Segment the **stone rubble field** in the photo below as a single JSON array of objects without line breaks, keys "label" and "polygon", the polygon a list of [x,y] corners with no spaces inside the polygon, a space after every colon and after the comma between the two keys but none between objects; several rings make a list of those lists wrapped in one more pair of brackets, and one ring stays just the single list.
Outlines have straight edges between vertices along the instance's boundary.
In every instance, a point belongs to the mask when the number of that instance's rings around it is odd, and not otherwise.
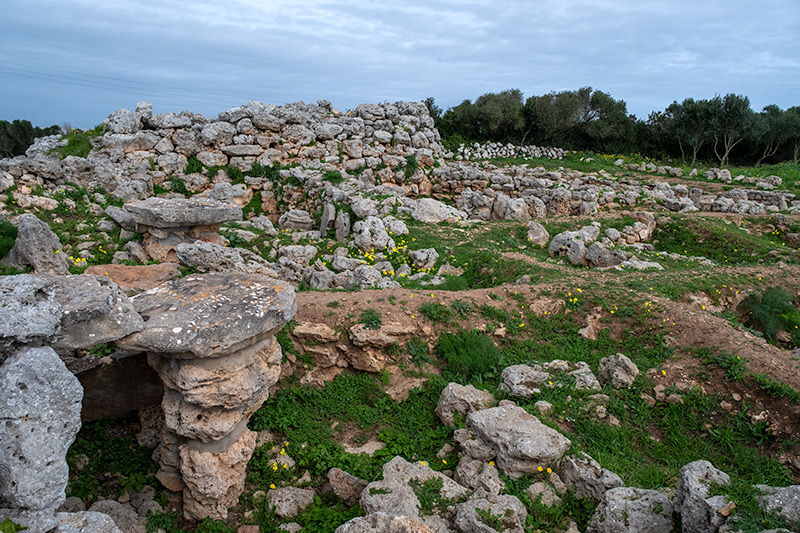
[{"label": "stone rubble field", "polygon": [[352,532],[774,532],[800,529],[800,311],[800,201],[795,178],[660,164],[643,158],[581,154],[553,147],[476,144],[446,149],[423,103],[366,104],[342,113],[324,101],[271,106],[254,101],[210,119],[190,112],[154,114],[148,102],[114,112],[95,130],[37,139],[24,156],[0,160],[0,376],[0,421],[0,517],[35,532],[321,531]]}]

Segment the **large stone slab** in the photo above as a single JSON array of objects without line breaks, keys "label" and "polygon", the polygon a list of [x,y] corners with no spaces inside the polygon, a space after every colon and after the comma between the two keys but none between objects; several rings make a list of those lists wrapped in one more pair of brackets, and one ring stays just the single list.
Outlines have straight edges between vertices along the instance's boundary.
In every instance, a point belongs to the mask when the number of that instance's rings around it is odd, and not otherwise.
[{"label": "large stone slab", "polygon": [[177,199],[170,199],[151,197],[145,200],[127,203],[123,208],[130,213],[137,225],[141,225],[159,228],[167,228],[201,226],[206,226],[225,223],[225,222],[242,220],[242,209],[237,206],[205,198]]},{"label": "large stone slab", "polygon": [[39,345],[53,340],[61,330],[62,305],[57,301],[51,283],[39,276],[25,274],[0,278],[0,363],[19,346],[26,344]]},{"label": "large stone slab", "polygon": [[261,341],[272,335],[293,318],[297,310],[294,288],[283,282],[262,276],[233,273],[211,273],[189,276],[168,282],[132,298],[135,310],[145,319],[144,329],[116,342],[120,348],[166,354],[171,358],[188,359],[228,355]]},{"label": "large stone slab", "polygon": [[119,339],[142,329],[144,325],[142,318],[134,309],[130,301],[114,282],[105,276],[77,275],[73,276],[50,276],[46,279],[52,284],[56,299],[61,305],[63,312],[61,323],[61,332],[53,347],[59,354],[68,354],[80,349],[85,349]]},{"label": "large stone slab", "polygon": [[69,471],[66,460],[66,453],[80,427],[80,413],[83,390],[75,376],[70,373],[54,351],[48,347],[22,349],[11,356],[0,367],[0,419],[4,422],[0,437],[0,500],[5,506],[35,510],[56,509],[64,500]]},{"label": "large stone slab", "polygon": [[18,234],[14,246],[2,260],[2,264],[18,268],[23,268],[30,265],[36,274],[68,274],[69,259],[61,250],[61,244],[57,235],[51,230],[47,224],[31,214],[21,214],[18,220]]},{"label": "large stone slab", "polygon": [[126,295],[131,296],[155,287],[167,281],[177,278],[180,273],[180,265],[176,263],[159,263],[161,264],[138,265],[92,265],[85,270],[83,274],[100,275],[107,276],[117,284]]},{"label": "large stone slab", "polygon": [[517,478],[524,474],[536,472],[539,467],[546,467],[558,461],[569,448],[572,443],[566,437],[541,422],[522,408],[512,405],[506,405],[469,413],[467,420],[467,424],[479,439],[491,447],[496,453],[498,467],[511,477]]}]

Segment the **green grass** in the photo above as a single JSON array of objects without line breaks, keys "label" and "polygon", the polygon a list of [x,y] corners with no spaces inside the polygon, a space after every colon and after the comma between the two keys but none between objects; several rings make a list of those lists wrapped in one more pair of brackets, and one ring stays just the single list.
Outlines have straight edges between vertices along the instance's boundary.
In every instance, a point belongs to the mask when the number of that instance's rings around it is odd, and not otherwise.
[{"label": "green grass", "polygon": [[5,220],[0,220],[0,258],[5,257],[13,247],[17,236],[17,227]]},{"label": "green grass", "polygon": [[750,265],[776,262],[782,259],[797,262],[797,254],[786,246],[778,239],[746,233],[734,225],[717,218],[675,216],[669,222],[660,224],[652,237],[656,250],[691,256],[703,256],[722,265]]},{"label": "green grass", "polygon": [[91,139],[95,137],[101,136],[107,131],[104,125],[101,124],[90,130],[84,131],[77,129],[62,137],[62,140],[67,140],[68,144],[64,146],[53,149],[50,153],[63,159],[69,156],[74,156],[82,158],[87,157],[92,148]]}]

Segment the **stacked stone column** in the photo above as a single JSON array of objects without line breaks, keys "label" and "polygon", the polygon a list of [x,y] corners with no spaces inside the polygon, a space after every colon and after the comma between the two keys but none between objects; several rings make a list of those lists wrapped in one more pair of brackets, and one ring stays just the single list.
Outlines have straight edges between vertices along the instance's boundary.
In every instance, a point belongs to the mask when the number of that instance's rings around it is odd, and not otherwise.
[{"label": "stacked stone column", "polygon": [[268,397],[270,387],[276,383],[280,374],[281,350],[273,335],[297,312],[293,287],[266,277],[231,273],[216,273],[187,277],[167,283],[133,298],[134,307],[145,319],[145,329],[118,342],[120,346],[148,351],[148,362],[162,378],[165,388],[162,404],[165,417],[165,427],[161,439],[159,480],[169,490],[182,493],[185,518],[191,519],[212,518],[227,518],[227,509],[235,504],[244,487],[246,465],[255,448],[255,434],[247,429],[247,421]]}]

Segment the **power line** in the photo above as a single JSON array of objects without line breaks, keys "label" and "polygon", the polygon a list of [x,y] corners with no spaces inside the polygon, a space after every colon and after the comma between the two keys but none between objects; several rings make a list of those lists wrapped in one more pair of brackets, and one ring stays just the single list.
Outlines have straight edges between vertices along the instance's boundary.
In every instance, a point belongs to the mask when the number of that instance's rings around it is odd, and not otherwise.
[{"label": "power line", "polygon": [[[249,99],[234,95],[197,89],[187,89],[179,87],[124,79],[107,76],[98,76],[79,73],[58,69],[0,61],[0,72],[19,77],[104,90],[137,95],[141,96],[143,91],[150,95],[187,100],[192,100],[196,102],[223,106],[229,105],[230,99],[223,103],[217,98],[205,97],[202,93],[214,96],[219,96],[242,102]],[[130,85],[142,86],[140,91]]]}]

